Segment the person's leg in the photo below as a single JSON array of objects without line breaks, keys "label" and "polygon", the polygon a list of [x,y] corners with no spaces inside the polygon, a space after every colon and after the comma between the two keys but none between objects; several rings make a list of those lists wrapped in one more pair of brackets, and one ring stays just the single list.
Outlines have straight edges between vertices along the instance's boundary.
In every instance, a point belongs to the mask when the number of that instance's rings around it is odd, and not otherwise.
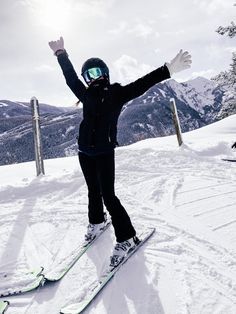
[{"label": "person's leg", "polygon": [[122,242],[135,236],[136,233],[134,228],[126,211],[115,194],[115,190],[114,186],[115,180],[115,173],[114,150],[112,153],[106,154],[101,155],[96,157],[98,177],[100,184],[104,203],[107,209],[110,214],[112,219],[112,223],[114,227],[117,242]]},{"label": "person's leg", "polygon": [[88,188],[88,200],[89,202],[88,207],[88,211],[89,223],[94,224],[98,224],[103,222],[104,220],[104,215],[102,197],[99,182],[97,177],[96,164],[94,157],[87,156],[87,155],[80,152],[79,153],[79,159],[81,168]]}]

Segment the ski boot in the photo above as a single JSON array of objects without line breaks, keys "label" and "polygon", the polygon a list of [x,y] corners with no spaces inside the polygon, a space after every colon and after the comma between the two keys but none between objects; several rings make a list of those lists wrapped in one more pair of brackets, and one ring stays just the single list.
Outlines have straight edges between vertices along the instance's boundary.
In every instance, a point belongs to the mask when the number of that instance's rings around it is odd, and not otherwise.
[{"label": "ski boot", "polygon": [[104,221],[101,223],[97,224],[93,224],[89,223],[87,227],[87,233],[85,235],[85,245],[87,242],[87,244],[93,241],[104,229],[107,223],[107,215],[108,214],[104,213]]},{"label": "ski boot", "polygon": [[118,241],[115,246],[111,257],[110,258],[110,268],[114,268],[118,266],[126,256],[126,255],[130,253],[140,241],[135,235],[134,237],[119,243]]}]

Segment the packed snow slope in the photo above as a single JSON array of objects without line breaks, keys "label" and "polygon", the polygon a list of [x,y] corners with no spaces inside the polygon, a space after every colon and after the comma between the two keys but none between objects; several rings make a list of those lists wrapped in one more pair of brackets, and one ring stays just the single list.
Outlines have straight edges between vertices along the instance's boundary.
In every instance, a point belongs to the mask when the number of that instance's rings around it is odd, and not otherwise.
[{"label": "packed snow slope", "polygon": [[[236,163],[224,162],[222,158],[236,158],[236,151],[231,150],[231,146],[236,140],[236,114],[219,122],[191,132],[183,134],[185,146],[178,148],[175,136],[147,140],[116,150],[116,193],[129,213],[138,232],[147,227],[152,226],[156,227],[156,233],[122,268],[108,285],[84,313],[93,314],[236,314]],[[0,262],[1,276],[0,287],[15,285],[24,278],[24,273],[39,266],[49,269],[72,251],[83,239],[87,223],[87,192],[84,180],[76,157],[69,157],[45,161],[46,176],[35,178],[35,164],[32,162],[0,167]],[[76,264],[62,280],[26,294],[7,298],[11,303],[7,314],[58,314],[61,307],[85,292],[91,282],[97,278],[108,261],[114,242],[113,231],[111,227]],[[10,272],[10,276],[3,276]]]}]

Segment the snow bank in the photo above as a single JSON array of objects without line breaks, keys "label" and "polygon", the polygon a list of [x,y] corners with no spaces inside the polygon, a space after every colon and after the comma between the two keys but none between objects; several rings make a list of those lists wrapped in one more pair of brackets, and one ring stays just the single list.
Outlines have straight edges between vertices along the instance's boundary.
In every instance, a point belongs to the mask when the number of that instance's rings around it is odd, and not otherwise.
[{"label": "snow bank", "polygon": [[[129,213],[138,232],[146,226],[154,226],[158,231],[143,248],[129,260],[110,283],[91,305],[85,313],[108,314],[155,314],[206,314],[219,313],[236,314],[236,164],[222,161],[222,156],[236,157],[236,153],[229,148],[236,139],[236,116],[232,116],[224,120],[198,130],[183,134],[185,146],[178,149],[176,136],[146,140],[126,147],[118,148],[116,152],[116,188],[117,194]],[[0,167],[0,235],[1,239],[0,246],[1,285],[17,284],[18,280],[24,280],[24,274],[43,265],[49,271],[52,264],[69,255],[83,238],[87,222],[87,190],[76,156],[45,161],[46,176],[35,178],[35,166],[32,162]],[[85,294],[91,283],[98,277],[109,258],[115,238],[111,227],[101,238],[81,259],[60,282],[45,286],[31,293],[7,298],[11,303],[8,314],[57,314],[62,306],[79,295]],[[6,279],[6,274],[10,274],[11,282]]]}]

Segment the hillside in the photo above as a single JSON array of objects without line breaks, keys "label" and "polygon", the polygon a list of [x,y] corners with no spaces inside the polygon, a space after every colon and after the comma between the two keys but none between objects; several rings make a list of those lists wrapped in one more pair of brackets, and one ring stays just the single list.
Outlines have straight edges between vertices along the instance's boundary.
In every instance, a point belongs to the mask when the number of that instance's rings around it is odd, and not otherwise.
[{"label": "hillside", "polygon": [[[179,150],[175,136],[145,140],[126,147],[121,147],[116,150],[116,186],[117,194],[130,214],[138,232],[146,226],[156,226],[156,233],[143,248],[138,251],[123,267],[104,290],[84,313],[91,314],[219,314],[236,314],[236,308],[236,178],[236,163],[223,162],[222,158],[227,157],[236,159],[236,152],[229,148],[236,139],[236,114],[211,125],[184,134],[185,145]],[[8,285],[16,286],[18,281],[23,281],[25,272],[43,265],[47,271],[66,256],[82,241],[87,223],[87,192],[83,177],[76,157],[45,160],[46,176],[35,178],[35,164],[31,162],[15,165],[1,166],[0,185],[0,257],[1,279],[0,290]],[[91,283],[96,280],[109,259],[114,241],[114,235],[111,227],[80,260],[60,282],[45,286],[31,293],[7,298],[11,303],[7,314],[58,314],[61,306],[85,293]]]}]

